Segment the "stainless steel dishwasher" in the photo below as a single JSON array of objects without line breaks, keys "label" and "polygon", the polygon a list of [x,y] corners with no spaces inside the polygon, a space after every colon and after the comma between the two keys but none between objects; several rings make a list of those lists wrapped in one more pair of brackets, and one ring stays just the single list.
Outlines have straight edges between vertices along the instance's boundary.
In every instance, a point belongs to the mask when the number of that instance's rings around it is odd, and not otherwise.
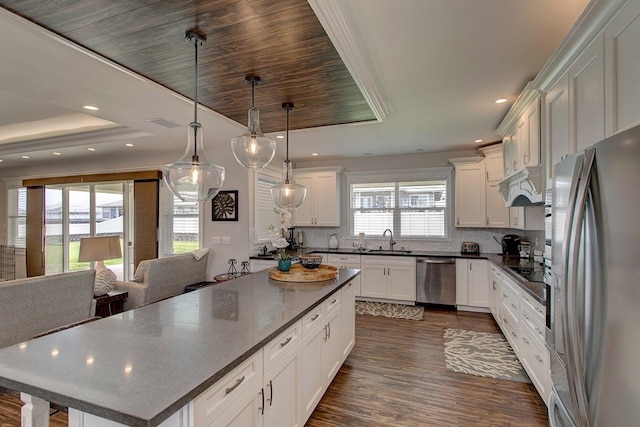
[{"label": "stainless steel dishwasher", "polygon": [[418,257],[416,260],[416,297],[417,303],[455,306],[456,302],[456,262],[455,258],[438,257]]}]

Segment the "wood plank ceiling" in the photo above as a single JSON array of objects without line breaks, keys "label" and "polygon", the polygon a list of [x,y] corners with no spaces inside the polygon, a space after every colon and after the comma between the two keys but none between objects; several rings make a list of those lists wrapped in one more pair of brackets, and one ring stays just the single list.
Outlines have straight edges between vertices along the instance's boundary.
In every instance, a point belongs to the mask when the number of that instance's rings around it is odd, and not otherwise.
[{"label": "wood plank ceiling", "polygon": [[251,89],[245,82],[246,75],[256,75],[262,78],[262,85],[256,87],[255,103],[260,110],[262,132],[282,131],[285,127],[285,113],[281,108],[282,102],[293,102],[296,108],[291,114],[290,129],[306,128],[374,120],[374,115],[306,0],[48,0],[0,0],[1,6],[67,39],[189,98],[193,99],[194,71],[194,48],[185,42],[185,32],[195,27],[207,35],[207,42],[199,51],[199,102],[217,112],[246,126],[248,109],[251,104]]}]

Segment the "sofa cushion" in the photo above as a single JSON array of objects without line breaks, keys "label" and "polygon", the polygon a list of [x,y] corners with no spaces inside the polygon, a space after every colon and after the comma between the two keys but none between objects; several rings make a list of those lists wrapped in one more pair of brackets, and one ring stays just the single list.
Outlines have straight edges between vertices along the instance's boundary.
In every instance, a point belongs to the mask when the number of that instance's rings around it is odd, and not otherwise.
[{"label": "sofa cushion", "polygon": [[146,271],[148,266],[152,260],[142,260],[138,265],[138,266],[134,274],[133,281],[133,282],[140,283],[144,283],[144,279]]}]

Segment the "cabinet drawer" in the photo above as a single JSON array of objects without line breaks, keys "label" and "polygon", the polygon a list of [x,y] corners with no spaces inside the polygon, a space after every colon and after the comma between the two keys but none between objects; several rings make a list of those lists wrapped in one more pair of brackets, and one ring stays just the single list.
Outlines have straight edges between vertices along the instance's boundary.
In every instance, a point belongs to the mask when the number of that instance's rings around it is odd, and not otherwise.
[{"label": "cabinet drawer", "polygon": [[302,323],[303,337],[306,336],[318,326],[323,325],[324,321],[324,316],[322,308],[324,304],[320,304],[302,318]]},{"label": "cabinet drawer", "polygon": [[521,317],[523,325],[529,329],[531,334],[537,338],[541,343],[545,343],[545,329],[544,322],[532,311],[530,307],[525,304],[521,305]]},{"label": "cabinet drawer", "polygon": [[507,311],[503,311],[502,315],[503,327],[503,331],[507,339],[515,351],[516,355],[520,356],[521,335],[519,322]]},{"label": "cabinet drawer", "polygon": [[301,341],[302,337],[302,321],[298,321],[266,345],[263,350],[264,354],[264,372],[268,371],[273,366],[281,360],[289,351],[295,347],[297,343]]},{"label": "cabinet drawer", "polygon": [[328,316],[333,312],[341,307],[341,293],[338,291],[333,294],[326,299],[323,303],[326,315]]},{"label": "cabinet drawer", "polygon": [[521,297],[523,304],[529,308],[536,319],[543,324],[545,323],[546,309],[537,301],[532,297],[525,292],[523,292]]},{"label": "cabinet drawer", "polygon": [[247,391],[257,381],[261,381],[263,373],[263,351],[260,350],[200,395],[194,399],[194,425],[198,426],[209,425],[225,411],[230,405]]},{"label": "cabinet drawer", "polygon": [[360,255],[335,254],[329,254],[328,259],[328,264],[336,266],[350,264],[357,264],[359,269],[360,261]]},{"label": "cabinet drawer", "polygon": [[520,317],[520,299],[517,293],[514,293],[510,287],[506,286],[502,286],[502,305],[503,309],[507,312],[513,317],[516,323]]}]

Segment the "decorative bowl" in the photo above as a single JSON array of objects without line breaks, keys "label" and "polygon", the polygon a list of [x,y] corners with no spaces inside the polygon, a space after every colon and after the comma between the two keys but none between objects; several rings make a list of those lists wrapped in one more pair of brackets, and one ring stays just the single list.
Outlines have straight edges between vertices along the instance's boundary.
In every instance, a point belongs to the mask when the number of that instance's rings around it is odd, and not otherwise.
[{"label": "decorative bowl", "polygon": [[308,269],[314,269],[318,268],[321,264],[322,260],[322,256],[320,255],[301,255],[298,257],[299,261],[302,266]]}]

